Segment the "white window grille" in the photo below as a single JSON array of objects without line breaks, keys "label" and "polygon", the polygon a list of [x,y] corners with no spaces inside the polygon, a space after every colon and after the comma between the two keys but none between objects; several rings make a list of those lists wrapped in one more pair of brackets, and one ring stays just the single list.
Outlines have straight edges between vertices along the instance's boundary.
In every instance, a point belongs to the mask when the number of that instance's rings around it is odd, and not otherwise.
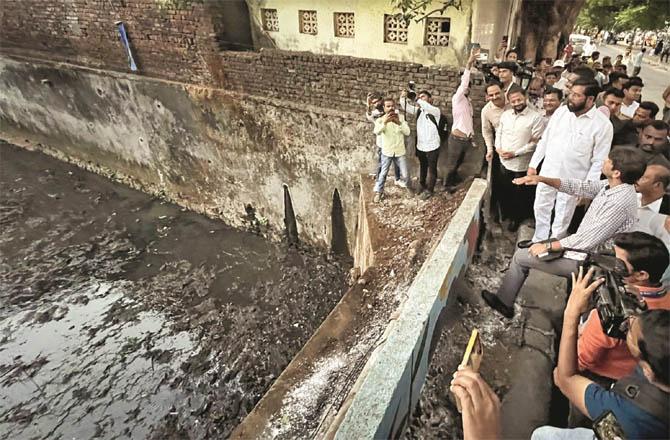
[{"label": "white window grille", "polygon": [[450,24],[450,18],[426,18],[424,45],[433,46],[448,46],[449,42]]},{"label": "white window grille", "polygon": [[279,31],[279,25],[278,14],[276,9],[261,9],[262,17],[262,23],[264,31],[270,31],[275,32]]},{"label": "white window grille", "polygon": [[334,15],[334,22],[335,36],[338,37],[354,38],[355,34],[355,24],[354,13],[339,13],[335,12]]},{"label": "white window grille", "polygon": [[306,34],[316,35],[318,31],[317,18],[317,12],[314,10],[299,10],[299,24],[300,32]]},{"label": "white window grille", "polygon": [[408,22],[399,15],[384,14],[384,42],[390,43],[407,44],[408,32]]}]

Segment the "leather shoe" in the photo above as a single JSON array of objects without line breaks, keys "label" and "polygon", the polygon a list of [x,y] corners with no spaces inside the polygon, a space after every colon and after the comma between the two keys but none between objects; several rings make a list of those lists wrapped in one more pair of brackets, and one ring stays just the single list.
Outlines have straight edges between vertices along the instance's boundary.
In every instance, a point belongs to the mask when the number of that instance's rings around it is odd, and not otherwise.
[{"label": "leather shoe", "polygon": [[532,240],[522,240],[517,243],[517,247],[523,249],[531,247],[534,244]]},{"label": "leather shoe", "polygon": [[512,319],[514,315],[514,308],[506,305],[494,294],[486,290],[482,290],[481,294],[484,301],[492,308],[508,319]]}]

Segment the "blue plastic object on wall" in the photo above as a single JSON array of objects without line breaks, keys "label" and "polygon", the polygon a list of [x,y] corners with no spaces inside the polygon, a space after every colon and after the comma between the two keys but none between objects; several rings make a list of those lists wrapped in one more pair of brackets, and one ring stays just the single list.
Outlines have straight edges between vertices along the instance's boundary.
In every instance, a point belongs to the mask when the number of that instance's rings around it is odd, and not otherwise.
[{"label": "blue plastic object on wall", "polygon": [[121,41],[125,48],[127,54],[130,67],[130,70],[134,72],[138,70],[137,66],[135,62],[129,42],[126,31],[124,23],[122,21],[118,21],[115,23],[119,32],[120,37]]}]

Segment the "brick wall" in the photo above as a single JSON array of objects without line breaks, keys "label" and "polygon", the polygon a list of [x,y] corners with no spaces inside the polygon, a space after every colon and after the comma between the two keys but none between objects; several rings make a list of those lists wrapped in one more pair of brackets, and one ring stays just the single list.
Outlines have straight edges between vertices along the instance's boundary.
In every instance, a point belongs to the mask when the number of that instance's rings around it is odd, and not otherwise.
[{"label": "brick wall", "polygon": [[[275,50],[252,52],[219,51],[219,40],[225,33],[222,23],[230,18],[230,9],[225,9],[225,3],[217,0],[4,0],[0,13],[0,51],[54,61],[65,61],[91,67],[121,71],[128,71],[128,62],[115,25],[115,20],[122,20],[126,25],[137,62],[143,75],[191,83],[215,86],[255,95],[284,99],[328,109],[359,112],[368,91],[379,91],[396,97],[409,80],[414,80],[419,88],[425,88],[433,92],[435,101],[443,109],[449,109],[451,96],[458,84],[458,69],[451,67],[426,67],[419,64]],[[483,93],[477,89],[472,93],[476,116],[483,103]]]},{"label": "brick wall", "polygon": [[215,55],[218,50],[215,36],[220,32],[220,3],[210,1],[192,0],[3,0],[0,10],[0,47],[3,52],[24,55],[47,60],[64,61],[91,67],[123,71],[129,70],[126,55],[118,35],[115,21],[120,20],[124,22],[133,47],[136,61],[143,74],[188,82],[211,83],[215,70]]},{"label": "brick wall", "polygon": [[[221,86],[243,93],[280,99],[286,99],[323,108],[362,113],[367,92],[377,91],[396,98],[410,79],[416,82],[416,90],[427,89],[433,94],[434,103],[444,111],[451,112],[451,98],[459,84],[460,72],[458,68],[447,66],[423,66],[418,64],[329,55],[317,55],[306,52],[293,52],[265,49],[258,52],[220,52],[224,69]],[[475,128],[478,133],[480,109],[485,103],[483,85],[475,85],[471,91],[475,120]],[[475,81],[480,82],[479,76],[475,74]]]}]

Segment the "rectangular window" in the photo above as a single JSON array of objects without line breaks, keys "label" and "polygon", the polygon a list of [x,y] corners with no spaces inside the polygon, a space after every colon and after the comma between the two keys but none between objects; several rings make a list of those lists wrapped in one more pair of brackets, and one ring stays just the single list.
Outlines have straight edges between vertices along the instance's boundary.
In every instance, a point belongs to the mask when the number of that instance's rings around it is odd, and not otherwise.
[{"label": "rectangular window", "polygon": [[403,17],[398,14],[394,15],[386,14],[384,16],[384,42],[389,43],[407,44],[408,30],[408,22]]},{"label": "rectangular window", "polygon": [[315,35],[318,33],[317,18],[317,12],[313,10],[299,10],[299,23],[300,33]]},{"label": "rectangular window", "polygon": [[278,14],[276,9],[261,9],[263,30],[275,32],[279,31],[279,27]]},{"label": "rectangular window", "polygon": [[353,38],[355,35],[355,26],[354,13],[334,13],[334,22],[335,36],[338,37]]},{"label": "rectangular window", "polygon": [[449,41],[450,23],[450,18],[426,18],[424,45],[431,46],[448,46]]}]

